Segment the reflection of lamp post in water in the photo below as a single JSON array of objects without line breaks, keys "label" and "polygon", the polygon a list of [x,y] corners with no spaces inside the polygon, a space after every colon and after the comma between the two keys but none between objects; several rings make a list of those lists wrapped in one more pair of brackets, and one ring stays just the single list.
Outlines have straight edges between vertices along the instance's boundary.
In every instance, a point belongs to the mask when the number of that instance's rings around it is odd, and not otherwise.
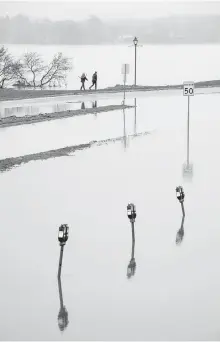
[{"label": "reflection of lamp post in water", "polygon": [[125,107],[124,109],[125,101],[125,91],[127,76],[128,73],[129,75],[129,64],[124,64],[123,63],[121,72],[124,77],[124,94],[122,103],[123,107],[123,115],[124,131],[124,147],[126,150],[127,144],[126,130],[125,123]]},{"label": "reflection of lamp post in water", "polygon": [[181,226],[177,233],[176,238],[176,244],[179,245],[180,245],[183,239],[184,235],[184,224],[185,216],[182,216],[182,219]]},{"label": "reflection of lamp post in water", "polygon": [[137,106],[136,101],[136,97],[134,100],[134,104],[135,108],[134,106],[135,113],[134,124],[134,135],[138,134],[137,133],[137,127],[136,123],[137,125],[136,120],[136,110]]},{"label": "reflection of lamp post in water", "polygon": [[[97,108],[97,101],[92,101],[92,107],[93,109]],[[95,110],[94,115],[96,119],[97,117],[97,113]]]},{"label": "reflection of lamp post in water", "polygon": [[92,102],[92,108],[97,108],[97,101],[93,101],[95,102]]},{"label": "reflection of lamp post in water", "polygon": [[131,259],[127,268],[127,277],[130,278],[135,274],[136,268],[136,262],[134,257],[135,243],[135,237],[134,224],[136,217],[136,210],[135,205],[131,203],[127,205],[127,214],[129,219],[131,223],[132,231],[132,248]]},{"label": "reflection of lamp post in water", "polygon": [[69,322],[68,319],[68,313],[65,306],[64,307],[63,300],[62,289],[61,278],[58,278],[59,297],[60,299],[60,309],[58,315],[58,325],[60,330],[63,331],[64,331],[66,327],[67,327]]},{"label": "reflection of lamp post in water", "polygon": [[123,107],[123,124],[124,132],[123,133],[124,147],[126,151],[127,146],[127,142],[126,129],[126,122],[125,118],[126,120],[125,114],[125,110]]}]

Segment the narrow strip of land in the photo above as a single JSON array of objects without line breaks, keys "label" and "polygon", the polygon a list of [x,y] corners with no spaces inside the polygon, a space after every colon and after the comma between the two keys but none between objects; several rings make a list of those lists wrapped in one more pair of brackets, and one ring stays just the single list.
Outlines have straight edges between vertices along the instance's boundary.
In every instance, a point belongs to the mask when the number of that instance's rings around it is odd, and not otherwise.
[{"label": "narrow strip of land", "polygon": [[[102,89],[81,91],[79,90],[44,90],[46,89],[38,90],[32,90],[24,89],[26,90],[8,89],[0,89],[0,101],[6,101],[36,98],[52,97],[66,95],[83,95],[105,93],[119,93],[124,91],[123,85],[117,85],[114,87],[110,87]],[[183,85],[181,83],[176,85],[140,86],[126,86],[126,92],[149,91],[165,90],[169,90],[182,89]],[[220,80],[211,80],[205,81],[195,82],[195,88],[214,87],[220,87]]]},{"label": "narrow strip of land", "polygon": [[0,128],[22,125],[32,124],[41,122],[54,120],[66,118],[83,115],[105,112],[124,109],[133,108],[133,106],[123,105],[109,105],[107,106],[101,106],[94,108],[90,108],[75,110],[71,110],[59,112],[43,114],[26,116],[21,117],[13,116],[8,117],[0,119]]},{"label": "narrow strip of land", "polygon": [[92,141],[88,143],[72,146],[68,146],[63,148],[36,153],[17,157],[13,157],[7,158],[0,160],[0,172],[3,172],[8,171],[17,166],[28,163],[32,161],[42,160],[46,160],[52,158],[54,158],[71,155],[70,154],[78,151],[81,150],[87,149],[95,145],[98,145],[107,144],[111,142],[123,141],[129,138],[134,138],[142,136],[149,134],[149,132],[145,131],[147,132],[143,132],[132,135],[128,135],[127,137],[121,137],[111,138],[104,140],[96,141]]},{"label": "narrow strip of land", "polygon": [[9,170],[15,166],[18,166],[22,164],[25,164],[31,161],[42,160],[46,160],[52,158],[60,157],[62,156],[66,156],[78,150],[80,150],[91,147],[91,143],[87,143],[89,144],[83,144],[74,146],[66,147],[54,150],[32,154],[16,157],[8,158],[1,160],[0,161],[0,171],[2,172],[8,170]]}]

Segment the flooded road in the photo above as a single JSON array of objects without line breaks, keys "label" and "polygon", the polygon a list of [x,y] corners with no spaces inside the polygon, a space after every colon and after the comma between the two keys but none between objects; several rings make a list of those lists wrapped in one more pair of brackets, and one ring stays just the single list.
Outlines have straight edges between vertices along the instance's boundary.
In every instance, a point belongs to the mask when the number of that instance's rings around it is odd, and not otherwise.
[{"label": "flooded road", "polygon": [[[0,137],[1,151],[0,158],[15,156],[97,140],[112,138],[145,131],[150,131],[149,135],[94,146],[66,157],[28,163],[0,175],[1,234],[2,238],[0,253],[1,285],[1,321],[0,340],[219,340],[220,290],[220,278],[218,270],[220,232],[219,227],[220,159],[218,153],[220,122],[219,110],[220,98],[218,94],[194,96],[191,101],[190,132],[190,160],[193,165],[193,177],[183,178],[182,169],[186,156],[187,99],[182,96],[167,96],[137,97],[137,110],[131,109],[125,111],[125,125],[122,111],[69,119],[27,126],[2,129]],[[65,247],[61,282],[63,301],[68,313],[67,326],[62,333],[58,326],[58,315],[62,304],[57,277],[59,249],[57,238],[58,228],[61,223],[67,223],[70,228],[69,239]],[[127,217],[126,207],[129,202],[136,203],[137,217],[135,225],[136,243],[135,248],[136,274],[127,280],[127,268],[131,257],[132,247],[130,222]],[[176,198],[175,187],[182,184],[185,192],[185,207],[184,236],[181,244],[176,246],[176,236],[182,224],[182,214],[180,205]],[[127,102],[134,104],[134,99],[130,98]]]}]

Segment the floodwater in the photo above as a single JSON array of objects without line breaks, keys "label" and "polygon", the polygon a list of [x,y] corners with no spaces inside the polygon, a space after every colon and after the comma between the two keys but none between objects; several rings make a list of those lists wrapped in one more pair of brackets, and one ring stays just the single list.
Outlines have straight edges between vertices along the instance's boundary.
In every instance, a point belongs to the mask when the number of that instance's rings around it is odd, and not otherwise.
[{"label": "floodwater", "polygon": [[[219,108],[220,100],[219,94],[197,95],[190,100],[190,160],[193,165],[193,176],[184,178],[181,170],[186,158],[187,98],[177,94],[166,96],[160,93],[156,96],[137,96],[136,125],[134,109],[125,110],[127,134],[149,130],[150,134],[142,137],[131,138],[127,141],[111,142],[80,151],[71,156],[30,163],[0,174],[0,184],[1,232],[2,240],[0,252],[1,288],[0,340],[220,340],[219,322],[220,310],[220,278],[218,270],[220,232],[219,227],[220,160],[218,151],[220,124]],[[75,118],[59,120],[55,122],[1,129],[1,156],[18,155],[44,150],[87,141],[120,136],[124,133],[123,113],[118,111]],[[57,278],[59,247],[57,239],[58,226],[66,222],[70,228],[69,239],[65,247],[61,283],[63,300],[68,316],[63,332],[58,328],[58,315],[60,311],[60,295]],[[135,248],[136,272],[129,280],[126,275],[132,249],[131,229],[125,208],[130,201],[136,204],[137,216],[135,227],[136,241]],[[185,207],[184,236],[181,244],[176,246],[176,236],[182,224],[181,206],[176,198],[175,189],[176,185],[182,185],[185,192]]]},{"label": "floodwater", "polygon": [[[107,105],[112,103],[112,101],[108,99],[96,101],[97,100],[89,101],[77,100],[73,100],[73,96],[69,96],[70,100],[68,101],[58,99],[57,101],[51,100],[46,102],[41,99],[36,99],[31,102],[28,100],[8,101],[4,101],[0,102],[0,118],[3,118],[12,116],[16,116],[21,117],[27,115],[35,115],[49,113],[59,112],[63,111],[84,109],[91,108],[95,108],[104,104]],[[121,105],[121,100],[120,103]]]}]

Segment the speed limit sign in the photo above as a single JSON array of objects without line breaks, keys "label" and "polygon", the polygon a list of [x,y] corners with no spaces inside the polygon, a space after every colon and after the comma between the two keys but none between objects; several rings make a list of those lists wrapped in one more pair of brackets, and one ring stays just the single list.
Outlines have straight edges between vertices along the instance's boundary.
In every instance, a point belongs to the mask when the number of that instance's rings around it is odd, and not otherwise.
[{"label": "speed limit sign", "polygon": [[194,96],[194,82],[184,82],[183,85],[183,96]]}]

